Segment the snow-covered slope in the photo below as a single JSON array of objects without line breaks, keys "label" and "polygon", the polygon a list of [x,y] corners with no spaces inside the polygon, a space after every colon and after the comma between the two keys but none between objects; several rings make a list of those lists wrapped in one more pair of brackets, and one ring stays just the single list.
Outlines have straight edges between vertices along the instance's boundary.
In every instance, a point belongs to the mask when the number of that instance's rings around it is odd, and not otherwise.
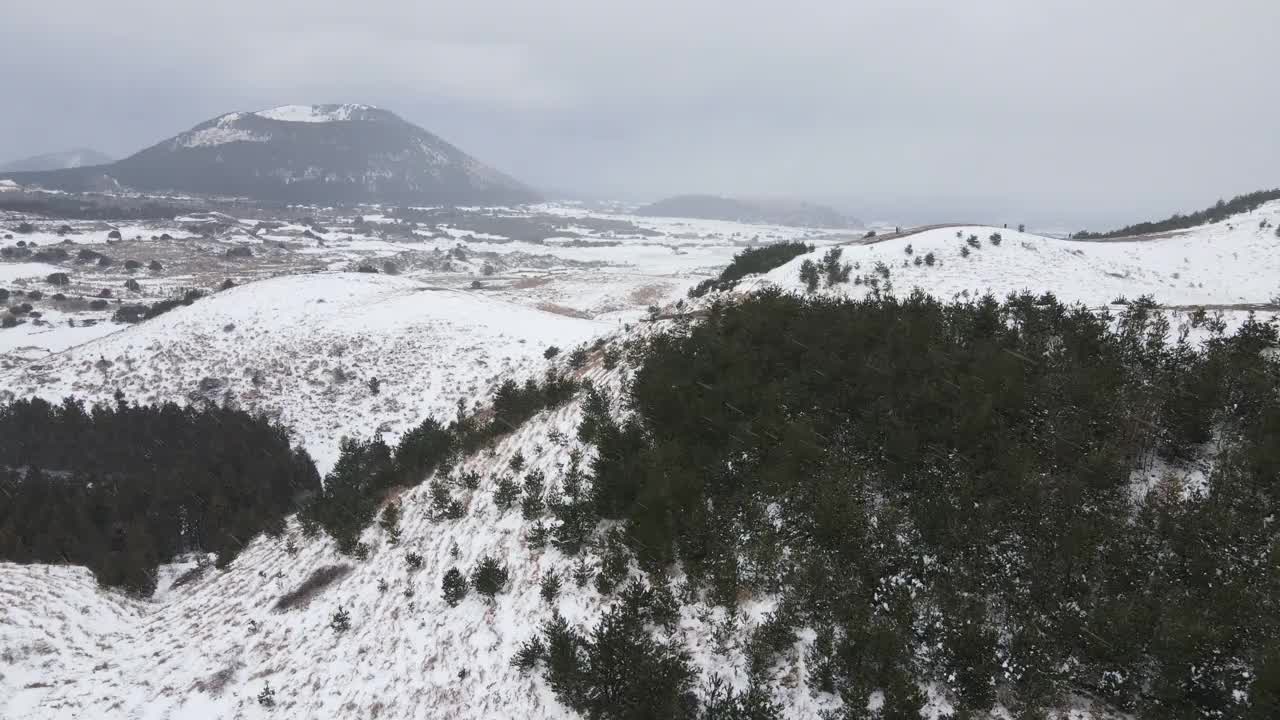
[{"label": "snow-covered slope", "polygon": [[[224,571],[212,570],[147,602],[96,589],[81,569],[0,565],[0,598],[28,606],[28,611],[0,616],[0,647],[16,648],[12,657],[0,656],[0,716],[54,718],[256,718],[260,717],[571,718],[542,680],[523,675],[509,663],[516,650],[556,608],[574,626],[591,626],[609,603],[590,584],[579,588],[570,577],[573,562],[551,547],[530,549],[518,508],[503,513],[493,504],[494,483],[517,451],[556,483],[575,443],[555,436],[573,437],[582,412],[577,402],[539,415],[488,452],[469,458],[458,471],[476,470],[483,479],[477,491],[453,490],[467,508],[463,520],[429,520],[429,492],[425,484],[401,494],[403,537],[398,547],[389,546],[381,528],[366,530],[371,556],[363,563],[339,556],[328,539],[305,540],[292,525],[285,539],[258,538]],[[685,608],[675,634],[692,653],[696,666],[745,685],[745,660],[738,640],[717,647],[711,626],[725,620],[723,611],[696,605]],[[467,571],[486,553],[506,563],[512,572],[508,589],[491,604],[473,593],[454,609],[440,595],[442,575],[453,566]],[[778,698],[788,704],[790,717],[810,717],[836,702],[832,696],[811,695],[805,686],[804,645],[813,639],[806,634],[789,658],[774,669]],[[348,564],[351,570],[300,608],[276,611],[273,604],[318,568]],[[745,601],[738,622],[757,623],[772,607],[771,597]],[[551,605],[539,596],[539,580],[550,571],[565,580],[560,597]],[[620,373],[594,368],[586,376],[616,394]],[[339,606],[351,612],[351,630],[339,636],[327,624]],[[255,698],[268,682],[275,691],[276,708],[268,711]],[[413,572],[404,559],[410,550],[423,556],[423,568]],[[40,659],[38,674],[16,666],[32,658]],[[50,610],[31,611],[31,603],[48,596]]]},{"label": "snow-covered slope", "polygon": [[[1112,242],[1089,242],[1055,239],[1007,229],[977,226],[936,229],[905,237],[872,244],[843,245],[842,262],[855,265],[849,284],[838,285],[829,291],[857,296],[870,291],[866,284],[855,284],[852,277],[875,275],[877,261],[888,267],[894,292],[903,295],[918,287],[942,299],[991,292],[998,296],[1025,290],[1054,292],[1060,299],[1099,307],[1121,297],[1132,299],[1148,294],[1164,305],[1228,305],[1265,304],[1280,293],[1280,239],[1274,233],[1280,218],[1280,201],[1223,222],[1172,234]],[[826,249],[822,247],[754,280],[802,291],[799,270],[805,260],[819,262]],[[929,253],[934,255],[935,265],[914,262]],[[968,247],[967,238],[977,235],[981,247]],[[989,240],[995,232],[1003,237],[998,247]],[[962,248],[970,250],[964,258]]]},{"label": "snow-covered slope", "polygon": [[[19,396],[37,395],[54,400],[70,395],[90,401],[107,401],[117,389],[136,402],[188,401],[232,399],[244,407],[272,415],[291,427],[324,472],[335,460],[339,440],[345,435],[367,437],[381,429],[389,442],[428,415],[451,417],[456,400],[484,397],[502,378],[538,373],[547,345],[568,347],[610,330],[613,326],[493,299],[483,293],[439,289],[408,278],[360,273],[319,273],[276,278],[234,288],[145,322],[0,375],[0,387]],[[381,392],[373,395],[368,382],[378,378]]]}]

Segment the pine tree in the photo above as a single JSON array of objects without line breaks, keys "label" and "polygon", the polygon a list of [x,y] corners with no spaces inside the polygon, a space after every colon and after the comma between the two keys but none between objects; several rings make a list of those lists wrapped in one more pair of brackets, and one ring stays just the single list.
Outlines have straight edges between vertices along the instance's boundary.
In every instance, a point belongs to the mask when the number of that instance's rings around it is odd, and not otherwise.
[{"label": "pine tree", "polygon": [[341,634],[349,630],[351,625],[350,614],[344,607],[340,606],[332,616],[329,625],[336,633]]},{"label": "pine tree", "polygon": [[520,487],[511,477],[503,475],[498,481],[494,494],[494,503],[500,510],[505,512],[511,508],[520,496]]},{"label": "pine tree", "polygon": [[399,524],[400,518],[400,510],[399,503],[395,502],[391,502],[386,505],[380,518],[379,523],[380,527],[388,534],[388,543],[393,546],[398,545],[401,538],[401,532]]},{"label": "pine tree", "polygon": [[819,286],[820,280],[820,274],[818,265],[809,259],[805,259],[801,264],[800,269],[800,279],[804,284],[807,292],[812,293],[816,291]]},{"label": "pine tree", "polygon": [[469,588],[467,578],[455,567],[448,570],[445,574],[442,583],[442,594],[445,601],[452,607],[457,606],[467,595]]},{"label": "pine tree", "polygon": [[562,582],[557,574],[553,572],[548,572],[542,576],[540,583],[540,595],[544,601],[551,603],[556,600],[560,592],[562,586]]},{"label": "pine tree", "polygon": [[497,594],[503,592],[508,582],[508,569],[491,556],[485,554],[472,572],[471,583],[477,592],[491,599]]},{"label": "pine tree", "polygon": [[526,520],[532,520],[542,515],[545,508],[543,497],[545,482],[544,474],[539,469],[526,474],[523,484],[523,496],[521,500],[522,517]]},{"label": "pine tree", "polygon": [[265,682],[263,688],[257,697],[257,701],[261,706],[269,709],[275,707],[275,692],[270,686],[269,682]]}]

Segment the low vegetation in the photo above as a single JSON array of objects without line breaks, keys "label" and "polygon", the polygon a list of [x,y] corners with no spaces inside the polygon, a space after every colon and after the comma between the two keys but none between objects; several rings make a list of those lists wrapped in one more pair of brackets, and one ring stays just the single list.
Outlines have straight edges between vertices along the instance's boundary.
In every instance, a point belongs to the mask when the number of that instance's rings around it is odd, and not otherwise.
[{"label": "low vegetation", "polygon": [[1221,221],[1233,215],[1250,212],[1267,202],[1280,199],[1280,188],[1239,195],[1228,201],[1220,200],[1211,207],[1185,215],[1177,214],[1163,220],[1139,223],[1108,232],[1094,233],[1083,231],[1077,233],[1072,237],[1083,240],[1105,239],[1180,230]]},{"label": "low vegetation", "polygon": [[771,244],[756,248],[750,248],[735,254],[731,262],[717,278],[705,280],[690,290],[688,294],[690,298],[702,297],[712,291],[727,291],[736,286],[737,282],[748,275],[765,273],[788,262],[798,256],[812,251],[814,247],[798,241]]}]

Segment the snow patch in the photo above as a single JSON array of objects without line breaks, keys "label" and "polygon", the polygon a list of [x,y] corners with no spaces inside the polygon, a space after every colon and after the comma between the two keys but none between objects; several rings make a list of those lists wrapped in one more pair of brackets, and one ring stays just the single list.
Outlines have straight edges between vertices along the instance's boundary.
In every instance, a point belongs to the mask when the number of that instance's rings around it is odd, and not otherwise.
[{"label": "snow patch", "polygon": [[344,104],[340,105],[286,105],[255,112],[255,116],[278,121],[293,122],[318,123],[348,121],[354,112],[373,109],[372,106],[357,104]]}]

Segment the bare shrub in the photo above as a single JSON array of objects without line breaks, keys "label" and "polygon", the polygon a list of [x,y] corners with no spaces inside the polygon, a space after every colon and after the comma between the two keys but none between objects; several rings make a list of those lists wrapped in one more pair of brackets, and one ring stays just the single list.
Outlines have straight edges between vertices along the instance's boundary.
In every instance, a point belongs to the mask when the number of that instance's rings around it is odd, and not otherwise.
[{"label": "bare shrub", "polygon": [[274,606],[275,611],[283,611],[306,605],[327,587],[351,572],[351,566],[346,564],[324,566],[316,570],[297,588],[281,597]]}]

